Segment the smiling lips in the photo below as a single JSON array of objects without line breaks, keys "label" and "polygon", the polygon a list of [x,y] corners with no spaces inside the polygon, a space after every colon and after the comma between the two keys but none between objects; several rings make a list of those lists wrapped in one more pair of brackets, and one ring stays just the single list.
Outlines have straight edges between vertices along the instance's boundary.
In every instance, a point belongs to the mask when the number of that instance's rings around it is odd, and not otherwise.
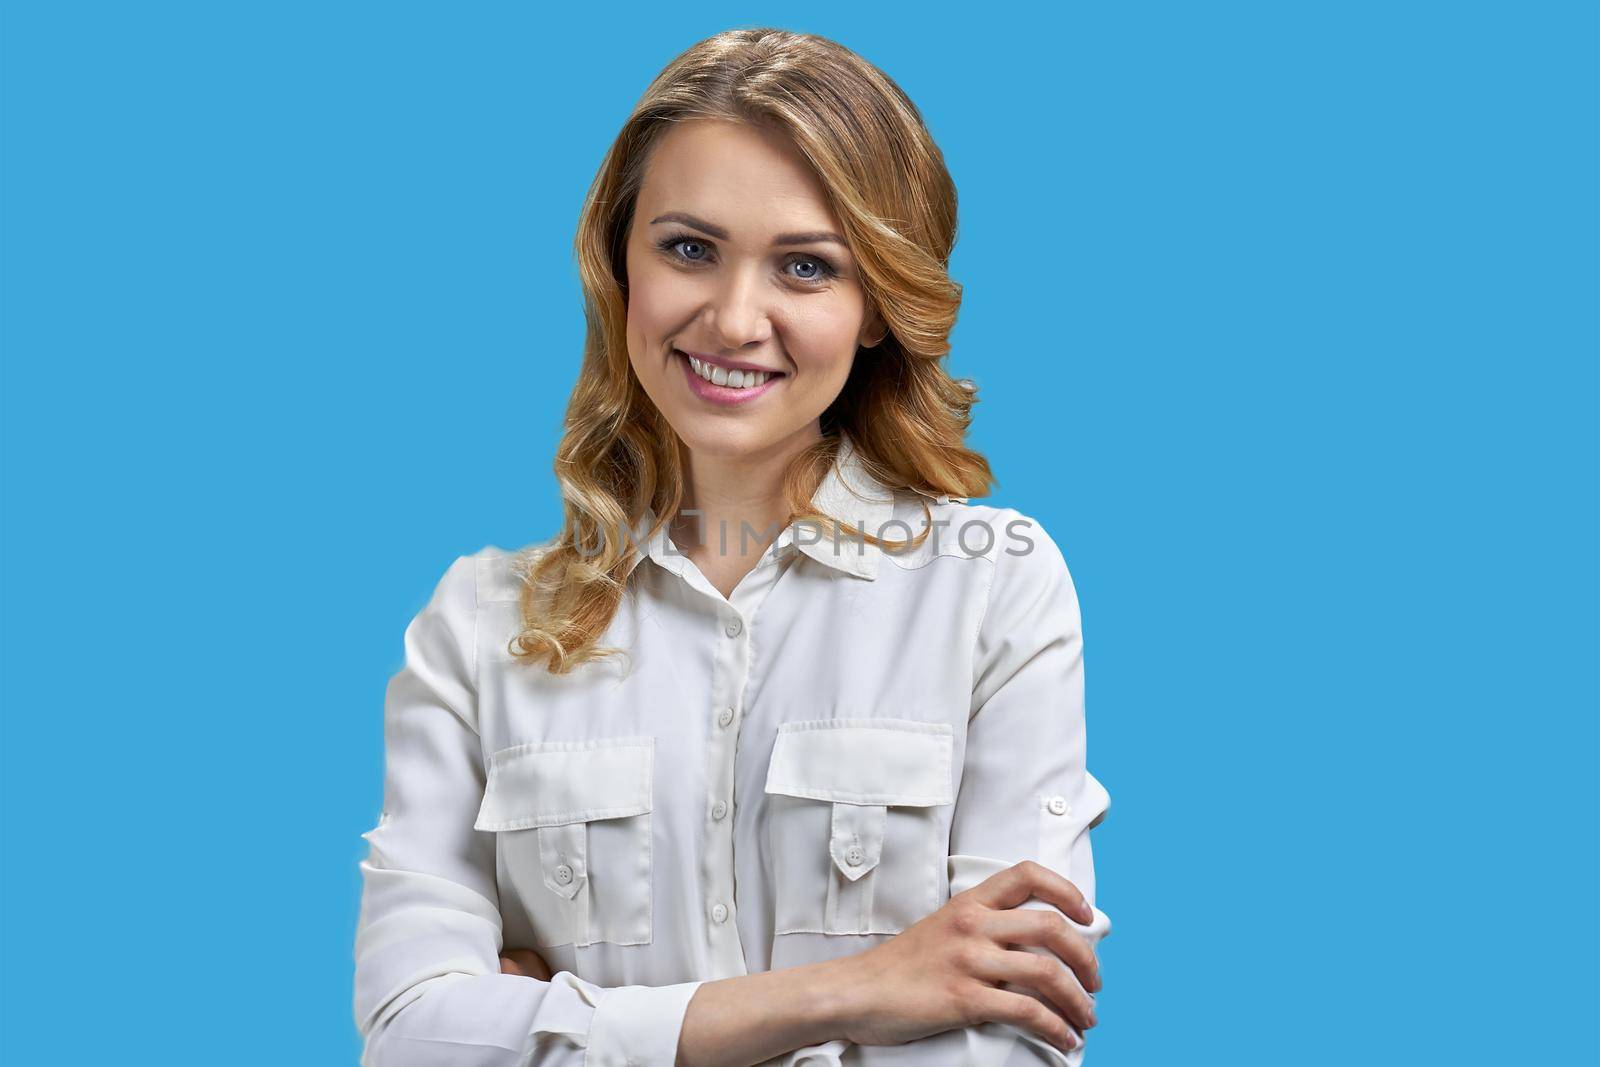
[{"label": "smiling lips", "polygon": [[723,404],[746,402],[768,391],[784,374],[780,372],[730,369],[698,358],[676,349],[676,353],[682,357],[691,388],[703,399]]},{"label": "smiling lips", "polygon": [[762,385],[778,372],[732,369],[678,351],[685,355],[695,372],[702,378],[715,384],[735,388],[744,388]]}]

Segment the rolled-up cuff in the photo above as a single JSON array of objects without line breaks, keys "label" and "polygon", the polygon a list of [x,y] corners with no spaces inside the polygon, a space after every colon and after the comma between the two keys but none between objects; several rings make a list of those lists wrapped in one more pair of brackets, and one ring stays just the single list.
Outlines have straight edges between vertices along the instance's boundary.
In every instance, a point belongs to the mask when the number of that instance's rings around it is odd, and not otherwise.
[{"label": "rolled-up cuff", "polygon": [[689,1002],[703,980],[663,986],[630,985],[609,988],[599,999],[590,1027],[585,1067],[674,1067],[681,1030]]}]

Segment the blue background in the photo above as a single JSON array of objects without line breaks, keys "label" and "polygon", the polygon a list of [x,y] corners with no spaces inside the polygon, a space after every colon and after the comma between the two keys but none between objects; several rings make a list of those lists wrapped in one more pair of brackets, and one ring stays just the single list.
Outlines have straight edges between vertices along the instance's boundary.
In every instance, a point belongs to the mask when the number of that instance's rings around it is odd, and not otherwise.
[{"label": "blue background", "polygon": [[982,387],[973,438],[1000,475],[993,501],[1034,513],[1062,543],[1084,604],[1092,768],[1115,801],[1095,839],[1101,905],[1115,918],[1090,1064],[1578,1064],[1598,1061],[1597,737],[1597,9],[1592,3],[1150,3],[1032,8],[746,4],[537,10],[531,5],[7,3],[4,7],[4,1038],[5,1064],[353,1064],[359,1051],[350,1008],[359,859],[381,803],[383,685],[400,663],[402,629],[456,554],[547,537],[560,522],[551,462],[584,328],[570,244],[582,197],[606,147],[650,77],[694,40],[731,26],[771,24],[833,36],[887,70],[922,108],[961,191],[961,237],[952,272],[967,287],[950,366]]}]

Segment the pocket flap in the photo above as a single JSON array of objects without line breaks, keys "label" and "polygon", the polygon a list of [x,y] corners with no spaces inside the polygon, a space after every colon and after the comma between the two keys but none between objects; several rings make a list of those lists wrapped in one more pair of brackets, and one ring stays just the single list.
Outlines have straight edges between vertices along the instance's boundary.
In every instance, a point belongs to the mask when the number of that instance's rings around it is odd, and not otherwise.
[{"label": "pocket flap", "polygon": [[643,736],[582,741],[528,743],[497,751],[490,757],[484,797],[473,828],[482,831],[505,831],[642,815],[652,810],[654,737]]},{"label": "pocket flap", "polygon": [[850,881],[855,881],[875,868],[880,861],[885,834],[887,809],[884,805],[858,805],[835,802],[832,806],[832,832],[830,842],[830,854],[841,873]]},{"label": "pocket flap", "polygon": [[849,718],[790,722],[780,724],[764,788],[767,793],[863,805],[930,806],[954,803],[951,770],[953,751],[953,727],[949,724],[885,718]]}]

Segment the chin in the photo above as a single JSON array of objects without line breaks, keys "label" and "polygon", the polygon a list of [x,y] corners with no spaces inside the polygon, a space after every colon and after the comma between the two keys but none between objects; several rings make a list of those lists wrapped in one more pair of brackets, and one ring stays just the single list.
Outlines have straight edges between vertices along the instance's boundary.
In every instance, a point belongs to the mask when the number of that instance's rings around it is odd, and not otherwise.
[{"label": "chin", "polygon": [[725,420],[725,425],[712,425],[716,420],[697,420],[695,425],[679,431],[679,435],[690,449],[705,454],[749,454],[775,442],[780,436],[768,428],[754,425],[739,425],[737,420]]},{"label": "chin", "polygon": [[798,426],[774,425],[766,419],[759,423],[742,423],[736,419],[723,420],[724,425],[711,425],[718,420],[705,420],[685,430],[679,429],[679,435],[690,450],[702,455],[745,456],[765,452],[779,447],[791,440],[807,426],[803,420]]}]

